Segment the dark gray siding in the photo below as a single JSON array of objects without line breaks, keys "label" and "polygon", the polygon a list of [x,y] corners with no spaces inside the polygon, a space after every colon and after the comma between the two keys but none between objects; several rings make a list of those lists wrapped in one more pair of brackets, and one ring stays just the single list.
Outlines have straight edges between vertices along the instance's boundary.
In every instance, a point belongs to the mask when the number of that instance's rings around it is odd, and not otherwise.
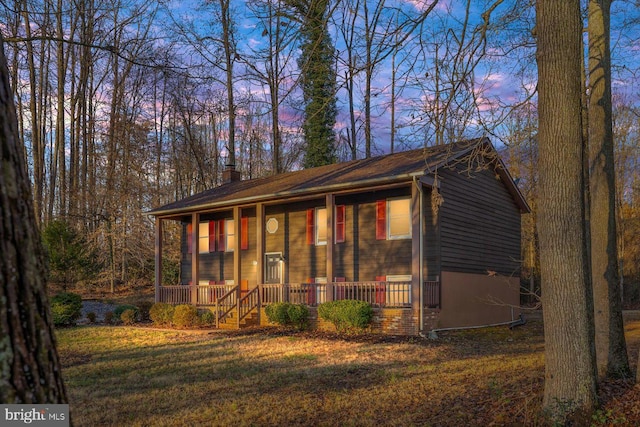
[{"label": "dark gray siding", "polygon": [[443,169],[439,171],[441,186],[440,192],[445,202],[440,207],[441,266],[443,271],[464,272],[486,274],[490,270],[506,275],[519,275],[520,257],[520,212],[518,207],[497,173],[490,166],[461,164],[451,169]]}]

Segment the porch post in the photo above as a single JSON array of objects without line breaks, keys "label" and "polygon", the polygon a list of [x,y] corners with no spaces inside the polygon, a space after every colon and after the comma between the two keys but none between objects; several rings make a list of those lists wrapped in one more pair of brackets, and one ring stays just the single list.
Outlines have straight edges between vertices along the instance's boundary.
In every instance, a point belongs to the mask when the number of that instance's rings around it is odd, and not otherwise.
[{"label": "porch post", "polygon": [[411,194],[412,244],[412,258],[411,271],[412,275],[411,292],[411,300],[414,313],[419,313],[420,307],[420,302],[421,276],[422,278],[421,269],[422,264],[421,259],[421,240],[422,238],[420,202],[421,196],[421,189],[417,186],[423,184],[414,181]]},{"label": "porch post", "polygon": [[191,249],[192,253],[191,264],[191,303],[193,304],[197,304],[197,297],[199,278],[199,228],[200,214],[196,212],[192,214],[192,236]]},{"label": "porch post", "polygon": [[233,254],[233,273],[234,283],[237,287],[238,291],[237,292],[238,300],[240,296],[241,278],[241,243],[242,239],[241,232],[241,208],[237,206],[233,208],[234,230],[235,238]]},{"label": "porch post", "polygon": [[160,289],[162,282],[162,247],[163,241],[162,237],[163,233],[163,220],[157,216],[155,219],[155,303],[160,302]]},{"label": "porch post", "polygon": [[264,283],[264,243],[265,211],[263,203],[258,203],[256,206],[256,256],[257,265],[256,278],[258,287]]},{"label": "porch post", "polygon": [[325,301],[333,301],[333,283],[335,279],[334,274],[334,267],[333,263],[334,257],[334,214],[335,196],[332,194],[326,194],[327,232],[326,259],[326,270],[327,280]]}]

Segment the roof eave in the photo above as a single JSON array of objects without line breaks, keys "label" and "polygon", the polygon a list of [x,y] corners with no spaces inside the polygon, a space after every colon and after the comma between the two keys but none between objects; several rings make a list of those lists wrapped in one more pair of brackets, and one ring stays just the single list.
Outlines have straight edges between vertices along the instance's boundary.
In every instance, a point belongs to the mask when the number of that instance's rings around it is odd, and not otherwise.
[{"label": "roof eave", "polygon": [[147,215],[158,217],[189,213],[201,210],[208,210],[237,205],[262,202],[279,199],[285,200],[291,198],[302,195],[307,195],[311,196],[334,191],[338,191],[350,189],[360,189],[365,190],[376,185],[392,184],[405,181],[411,181],[416,177],[420,177],[426,174],[424,170],[413,172],[387,177],[362,180],[354,182],[349,182],[288,191],[277,192],[256,196],[252,196],[216,202],[209,202],[186,207],[161,210],[154,210],[146,212]]}]

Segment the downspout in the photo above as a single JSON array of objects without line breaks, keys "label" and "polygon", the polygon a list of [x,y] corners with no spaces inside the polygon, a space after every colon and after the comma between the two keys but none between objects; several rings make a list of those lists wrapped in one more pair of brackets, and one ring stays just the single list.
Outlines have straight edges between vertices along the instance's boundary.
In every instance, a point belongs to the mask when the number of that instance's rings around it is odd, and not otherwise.
[{"label": "downspout", "polygon": [[413,181],[417,188],[420,194],[419,207],[420,214],[419,217],[420,238],[419,245],[419,287],[419,301],[420,305],[419,312],[419,334],[423,334],[424,324],[424,299],[423,264],[424,260],[423,253],[424,250],[423,221],[424,214],[423,209],[423,200],[424,196],[422,186],[417,180],[417,176],[413,175]]}]

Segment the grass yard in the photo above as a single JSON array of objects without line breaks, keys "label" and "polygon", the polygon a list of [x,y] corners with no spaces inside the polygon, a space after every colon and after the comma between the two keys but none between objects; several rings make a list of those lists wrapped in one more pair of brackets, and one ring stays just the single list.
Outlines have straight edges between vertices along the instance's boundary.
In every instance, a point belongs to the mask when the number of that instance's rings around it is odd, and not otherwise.
[{"label": "grass yard", "polygon": [[[106,425],[131,426],[141,425],[288,426],[293,425],[316,426],[380,426],[539,425],[544,376],[542,327],[540,321],[530,321],[526,326],[515,329],[499,328],[442,334],[438,341],[369,335],[344,338],[332,334],[315,332],[295,333],[279,329],[261,329],[226,332],[157,330],[141,327],[77,327],[58,331],[58,340],[74,425],[82,426]],[[605,406],[596,414],[595,425],[604,425],[625,420],[625,425],[640,425],[640,386],[620,382],[606,384],[601,393]],[[640,319],[627,321],[628,341],[634,369],[640,343]]]}]

